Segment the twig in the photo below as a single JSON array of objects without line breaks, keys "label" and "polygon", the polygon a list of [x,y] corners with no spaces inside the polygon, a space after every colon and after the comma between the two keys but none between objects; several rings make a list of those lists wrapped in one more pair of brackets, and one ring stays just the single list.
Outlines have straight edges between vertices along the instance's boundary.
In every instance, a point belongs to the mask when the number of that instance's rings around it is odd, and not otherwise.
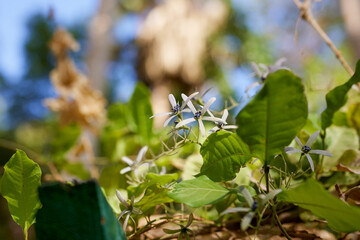
[{"label": "twig", "polygon": [[277,208],[273,207],[273,211],[274,217],[281,231],[285,236],[288,240],[291,240],[292,239],[282,225],[279,219],[277,214],[276,209]]},{"label": "twig", "polygon": [[311,0],[299,1],[301,0],[293,0],[297,7],[299,8],[300,12],[300,16],[306,21],[317,31],[320,36],[330,48],[334,53],[336,57],[340,62],[348,73],[353,76],[354,72],[352,69],[343,57],[341,53],[336,47],[332,41],[329,37],[321,27],[312,15],[310,7],[311,7]]}]

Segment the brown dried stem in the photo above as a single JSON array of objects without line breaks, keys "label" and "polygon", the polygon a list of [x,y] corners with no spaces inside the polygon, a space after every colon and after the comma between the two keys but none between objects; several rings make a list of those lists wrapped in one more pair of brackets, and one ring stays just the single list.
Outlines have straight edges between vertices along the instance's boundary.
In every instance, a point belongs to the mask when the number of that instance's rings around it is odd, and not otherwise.
[{"label": "brown dried stem", "polygon": [[317,32],[324,41],[330,48],[334,53],[337,59],[338,59],[345,69],[351,76],[355,73],[346,61],[339,50],[337,49],[335,45],[329,37],[321,27],[313,16],[311,12],[311,0],[306,0],[302,1],[298,0],[293,0],[296,5],[299,9],[301,18],[308,22]]}]

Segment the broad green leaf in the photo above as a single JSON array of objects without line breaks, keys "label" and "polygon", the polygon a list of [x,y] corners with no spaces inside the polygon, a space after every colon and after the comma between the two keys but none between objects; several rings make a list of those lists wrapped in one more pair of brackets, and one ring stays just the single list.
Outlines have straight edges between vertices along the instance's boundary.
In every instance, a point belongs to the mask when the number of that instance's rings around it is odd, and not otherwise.
[{"label": "broad green leaf", "polygon": [[137,133],[143,137],[144,142],[149,142],[152,134],[153,119],[149,119],[152,115],[152,109],[150,101],[150,93],[146,86],[142,83],[138,83],[130,100],[129,101],[129,108],[131,112],[132,119],[135,124],[134,128]]},{"label": "broad green leaf", "polygon": [[12,217],[17,224],[24,230],[24,234],[26,234],[28,229],[35,221],[35,212],[40,206],[40,202],[38,198],[37,188],[41,183],[41,170],[37,163],[34,162],[27,157],[26,153],[21,150],[17,150],[15,154],[11,158],[4,166],[5,171],[1,183],[1,193],[8,203],[8,206]]},{"label": "broad green leaf", "polygon": [[191,207],[198,207],[209,204],[213,203],[220,200],[229,193],[229,190],[219,185],[212,181],[206,176],[201,176],[195,179],[183,181],[175,185],[175,188],[172,192],[168,192],[168,196],[172,198],[175,202],[184,203]]},{"label": "broad green leaf", "polygon": [[297,187],[289,190],[285,190],[278,195],[278,200],[289,202],[311,211],[314,215],[327,220],[329,227],[336,231],[345,232],[352,232],[360,230],[360,225],[359,221],[360,217],[360,207],[350,206],[332,195],[323,188],[321,184],[312,179],[309,179]]},{"label": "broad green leaf", "polygon": [[357,62],[355,73],[346,83],[336,87],[332,90],[326,94],[326,101],[327,105],[326,109],[322,112],[321,117],[321,125],[322,129],[325,129],[329,127],[332,123],[333,117],[336,112],[343,106],[344,106],[347,100],[347,94],[353,85],[359,82],[360,82],[360,61]]},{"label": "broad green leaf", "polygon": [[223,131],[219,131],[210,135],[204,143],[200,150],[202,156],[204,161],[200,171],[200,175],[206,175],[212,180],[217,182],[222,181],[226,181],[234,179],[242,166],[244,166],[251,158],[249,147],[243,142],[237,134]]},{"label": "broad green leaf", "polygon": [[280,70],[274,73],[269,74],[262,89],[240,112],[236,118],[238,127],[237,134],[248,144],[252,153],[257,155],[261,161],[266,162],[270,161],[276,154],[280,154],[283,150],[294,138],[300,129],[305,125],[308,112],[307,100],[304,94],[304,88],[301,82],[301,79],[289,71],[285,70]]}]

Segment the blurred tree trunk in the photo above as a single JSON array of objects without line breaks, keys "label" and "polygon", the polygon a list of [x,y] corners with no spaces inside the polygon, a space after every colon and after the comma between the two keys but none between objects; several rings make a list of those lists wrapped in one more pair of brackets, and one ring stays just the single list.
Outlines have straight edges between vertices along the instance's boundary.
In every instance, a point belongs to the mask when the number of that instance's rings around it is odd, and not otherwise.
[{"label": "blurred tree trunk", "polygon": [[[106,73],[108,62],[109,62],[112,45],[111,31],[113,26],[114,20],[116,16],[117,2],[116,0],[101,0],[99,4],[98,11],[92,20],[89,26],[88,33],[89,34],[88,41],[89,42],[87,62],[88,66],[88,74],[92,87],[100,91],[104,94],[107,86],[106,81]],[[91,142],[92,146],[92,151],[95,157],[97,155],[99,146],[98,139],[89,132],[82,133],[87,136]],[[95,160],[91,157],[87,159],[88,163],[87,166],[91,173],[91,177],[98,178],[98,173],[93,168]]]},{"label": "blurred tree trunk", "polygon": [[340,0],[340,4],[342,12],[342,15],[348,35],[350,43],[351,44],[354,51],[355,58],[358,59],[360,58],[360,1],[358,0]]},{"label": "blurred tree trunk", "polygon": [[88,59],[87,57],[88,69],[88,75],[92,84],[92,86],[104,93],[106,88],[106,70],[110,55],[112,43],[111,38],[111,32],[114,20],[116,16],[116,0],[101,0],[97,14],[93,18],[90,25],[88,30],[89,36]]}]

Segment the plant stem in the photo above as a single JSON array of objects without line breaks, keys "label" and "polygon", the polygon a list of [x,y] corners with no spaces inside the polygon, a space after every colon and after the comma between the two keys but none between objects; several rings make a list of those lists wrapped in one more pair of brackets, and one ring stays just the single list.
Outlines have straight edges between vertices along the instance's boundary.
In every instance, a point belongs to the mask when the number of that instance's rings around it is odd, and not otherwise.
[{"label": "plant stem", "polygon": [[[323,161],[324,157],[324,155],[321,155],[319,161],[316,171],[316,179],[319,179],[319,176],[322,170]],[[325,150],[325,144],[326,132],[326,128],[323,133],[320,134],[320,135],[322,142],[322,148],[320,149]]]},{"label": "plant stem", "polygon": [[266,192],[269,193],[269,168],[266,161],[265,160],[264,169],[265,174],[266,186]]},{"label": "plant stem", "polygon": [[278,217],[275,206],[273,206],[273,213],[276,221],[281,231],[285,236],[288,240],[291,240],[292,239],[283,227]]}]

